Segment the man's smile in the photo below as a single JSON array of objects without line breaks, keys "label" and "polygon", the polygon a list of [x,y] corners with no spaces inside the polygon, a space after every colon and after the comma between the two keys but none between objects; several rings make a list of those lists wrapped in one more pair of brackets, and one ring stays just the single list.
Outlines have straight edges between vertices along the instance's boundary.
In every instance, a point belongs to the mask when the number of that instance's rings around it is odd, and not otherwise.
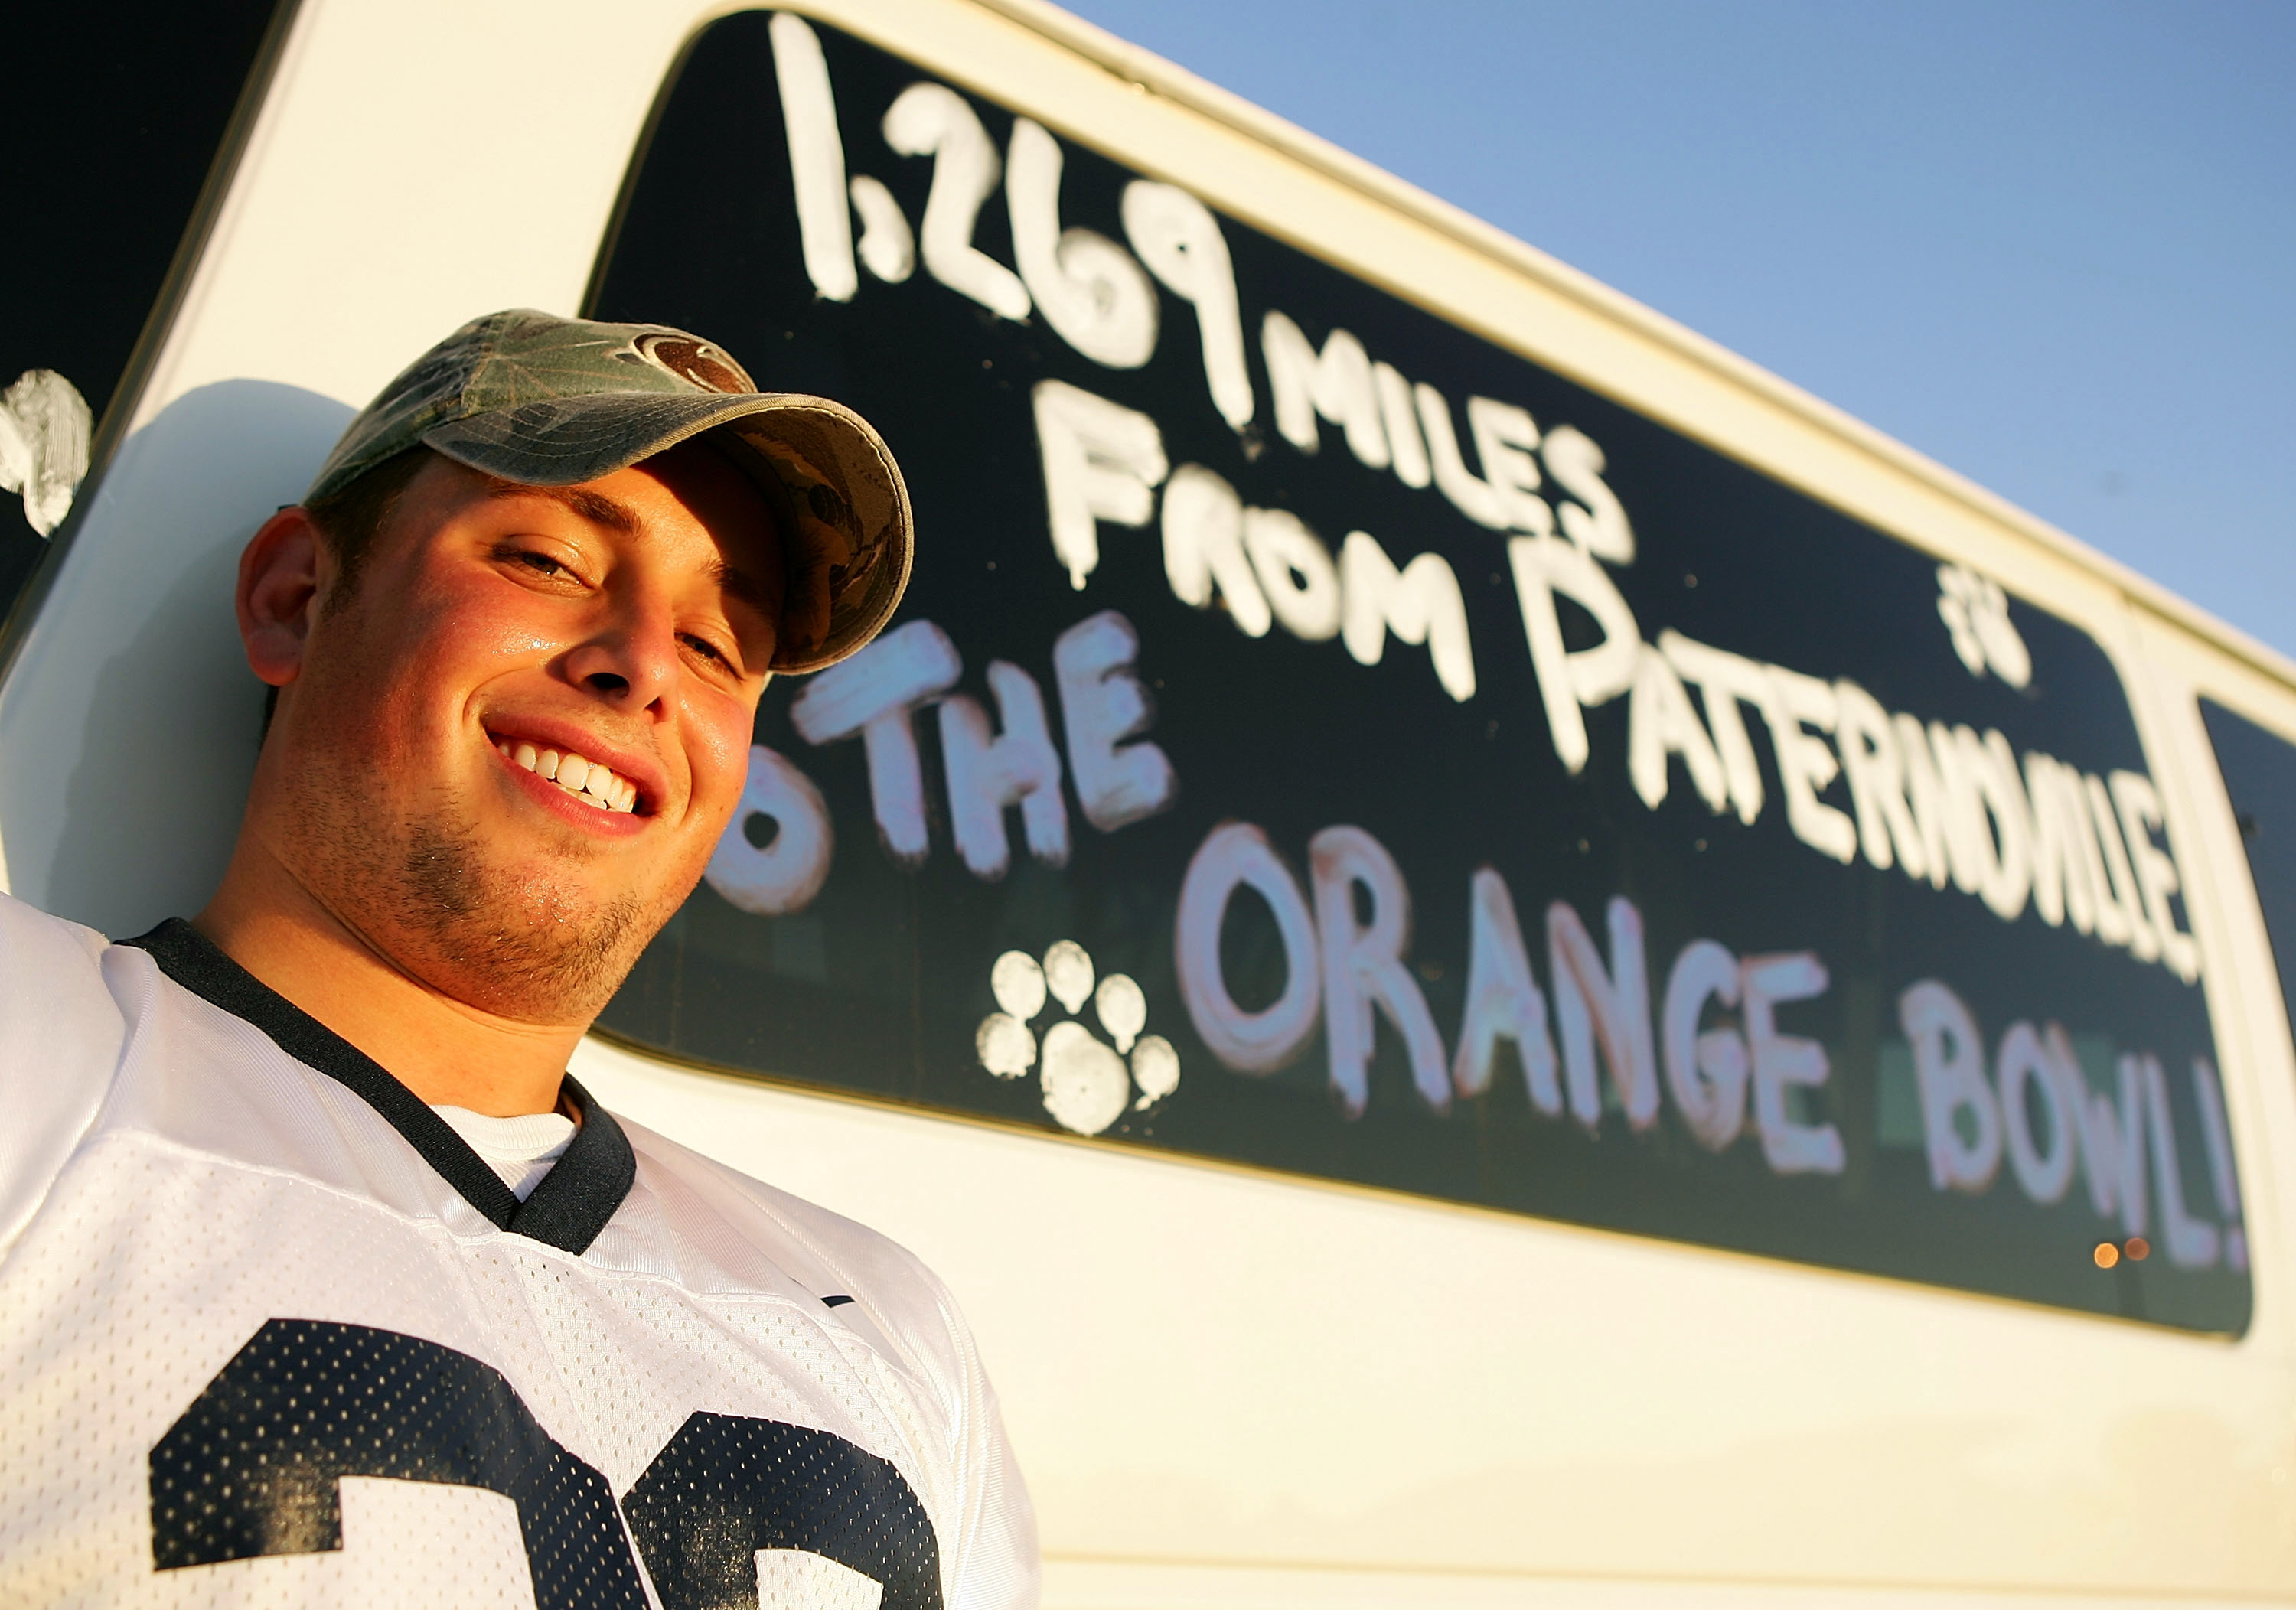
[{"label": "man's smile", "polygon": [[561,755],[559,751],[521,741],[516,744],[497,740],[496,748],[517,765],[550,781],[582,802],[600,809],[627,813],[632,812],[638,796],[636,786],[619,776],[602,763],[594,763],[578,754]]},{"label": "man's smile", "polygon": [[485,726],[486,739],[512,768],[527,775],[520,779],[529,792],[554,804],[579,805],[604,817],[647,818],[658,812],[664,790],[663,784],[638,763],[618,755],[612,762],[593,756],[606,745],[571,732],[541,729],[550,724],[521,721]]}]

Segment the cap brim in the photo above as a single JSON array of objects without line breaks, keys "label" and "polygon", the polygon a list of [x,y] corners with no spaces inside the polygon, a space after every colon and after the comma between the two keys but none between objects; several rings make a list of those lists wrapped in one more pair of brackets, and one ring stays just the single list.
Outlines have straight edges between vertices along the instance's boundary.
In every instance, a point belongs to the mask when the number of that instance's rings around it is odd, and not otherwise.
[{"label": "cap brim", "polygon": [[553,398],[442,423],[422,434],[422,443],[450,459],[498,478],[531,486],[573,486],[609,475],[709,431],[740,443],[788,497],[776,504],[791,583],[772,670],[789,674],[821,669],[852,654],[882,631],[898,605],[911,568],[914,538],[906,487],[889,449],[866,420],[833,400],[799,394],[664,394],[621,392]]}]

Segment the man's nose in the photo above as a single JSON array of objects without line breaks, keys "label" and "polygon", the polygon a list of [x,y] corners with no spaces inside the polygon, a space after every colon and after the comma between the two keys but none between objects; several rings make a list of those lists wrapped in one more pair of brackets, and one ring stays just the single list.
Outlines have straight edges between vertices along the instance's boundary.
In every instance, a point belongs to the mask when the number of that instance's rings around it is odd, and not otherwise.
[{"label": "man's nose", "polygon": [[565,674],[575,682],[622,709],[637,713],[667,702],[678,674],[679,660],[676,625],[667,609],[634,600],[598,633],[572,650],[564,663]]}]

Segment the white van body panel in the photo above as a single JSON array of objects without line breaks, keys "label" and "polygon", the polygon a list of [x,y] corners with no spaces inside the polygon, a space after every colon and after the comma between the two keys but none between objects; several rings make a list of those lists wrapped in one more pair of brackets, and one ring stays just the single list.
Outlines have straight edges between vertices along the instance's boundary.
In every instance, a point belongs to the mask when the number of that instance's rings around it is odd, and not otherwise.
[{"label": "white van body panel", "polygon": [[[1969,560],[2095,635],[2128,682],[2187,879],[2246,1199],[2256,1297],[2250,1330],[2227,1340],[954,1120],[673,1067],[592,1039],[574,1070],[618,1111],[890,1234],[925,1256],[964,1301],[1000,1393],[1043,1524],[1048,1603],[1078,1610],[1319,1606],[2296,1604],[2296,1340],[2284,1296],[2296,1261],[2282,1181],[2296,1160],[2296,1058],[2243,850],[2192,697],[2204,692],[2296,741],[2292,668],[1949,473],[1570,270],[1043,6],[958,0],[840,0],[805,10],[914,59],[1943,558]],[[653,100],[688,37],[720,8],[627,0],[308,0],[216,231],[133,420],[0,697],[0,833],[15,895],[118,935],[201,904],[229,850],[260,707],[229,625],[238,547],[273,507],[295,500],[350,413],[447,329],[501,306],[576,310]]]},{"label": "white van body panel", "polygon": [[[1375,1572],[1377,1602],[1545,1604],[1601,1582],[1622,1604],[1726,1601],[1742,1586],[1926,1590],[1906,1604],[2072,1588],[2117,1604],[2134,1584],[2171,1603],[2285,1580],[2271,1500],[2292,1409],[2287,1357],[2257,1330],[2238,1346],[1616,1236],[1000,1133],[668,1068],[593,1040],[576,1071],[612,1106],[844,1213],[861,1209],[936,1266],[966,1299],[1036,1496],[1046,1552],[1048,1602],[1282,1604],[1321,1591],[1294,1567]],[[2257,1266],[2275,1268],[2259,1220]]]}]

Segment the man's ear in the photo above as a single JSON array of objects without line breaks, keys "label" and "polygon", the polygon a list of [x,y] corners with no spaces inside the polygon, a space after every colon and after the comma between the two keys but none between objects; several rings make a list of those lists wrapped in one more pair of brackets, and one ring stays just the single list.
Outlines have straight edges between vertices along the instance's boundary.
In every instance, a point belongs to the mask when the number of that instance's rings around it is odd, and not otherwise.
[{"label": "man's ear", "polygon": [[299,674],[323,581],[322,568],[328,562],[317,532],[303,507],[291,505],[278,511],[250,539],[241,557],[235,597],[236,614],[249,665],[259,679],[275,687],[286,685]]}]

